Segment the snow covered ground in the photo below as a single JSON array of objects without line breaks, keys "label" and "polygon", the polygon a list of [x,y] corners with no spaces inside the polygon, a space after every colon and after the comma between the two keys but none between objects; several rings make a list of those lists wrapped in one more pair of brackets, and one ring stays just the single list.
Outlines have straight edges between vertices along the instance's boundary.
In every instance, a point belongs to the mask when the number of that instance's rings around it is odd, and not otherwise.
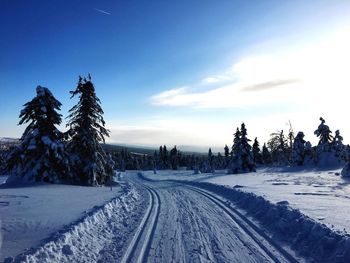
[{"label": "snow covered ground", "polygon": [[[11,256],[15,256],[29,248],[38,246],[46,239],[51,238],[53,234],[85,216],[87,213],[108,202],[112,199],[122,194],[122,187],[114,187],[112,191],[106,187],[87,187],[63,185],[42,184],[28,187],[4,188],[0,188],[0,221],[1,225],[0,254],[0,262],[5,258]],[[1,177],[0,180],[4,181],[5,177]]]},{"label": "snow covered ground", "polygon": [[317,171],[318,170],[298,170],[294,168],[266,168],[260,169],[255,173],[228,175],[223,171],[218,171],[212,174],[209,173],[194,175],[192,171],[157,171],[157,175],[152,172],[146,172],[145,175],[150,178],[157,180],[165,180],[169,179],[180,180],[201,181],[238,188],[244,191],[255,193],[274,203],[287,201],[291,207],[298,209],[306,215],[334,229],[350,233],[350,217],[348,216],[350,212],[350,181],[339,176],[341,169]]},{"label": "snow covered ground", "polygon": [[[224,171],[208,174],[193,175],[193,171],[158,171],[156,175],[152,172],[129,171],[117,177],[121,180],[121,186],[113,189],[102,187],[86,187],[44,184],[28,187],[0,189],[0,210],[2,223],[1,227],[3,238],[0,261],[9,256],[17,256],[15,262],[229,262],[350,262],[350,236],[332,231],[322,223],[337,223],[336,229],[348,228],[346,212],[350,211],[348,204],[349,183],[336,174],[340,171],[298,171],[290,169],[286,171],[275,169],[261,169],[256,173],[236,175],[226,175]],[[306,217],[303,212],[314,219]],[[325,211],[326,207],[332,211]]]}]

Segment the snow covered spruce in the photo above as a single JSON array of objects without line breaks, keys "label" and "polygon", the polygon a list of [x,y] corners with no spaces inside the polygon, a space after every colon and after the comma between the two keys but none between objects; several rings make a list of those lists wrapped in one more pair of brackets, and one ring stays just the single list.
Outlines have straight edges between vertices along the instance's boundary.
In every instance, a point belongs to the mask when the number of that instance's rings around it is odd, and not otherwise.
[{"label": "snow covered spruce", "polygon": [[236,132],[234,135],[234,142],[232,148],[232,156],[230,165],[229,169],[229,173],[239,173],[250,172],[255,171],[256,166],[253,159],[253,155],[252,148],[249,143],[250,140],[247,137],[247,130],[244,123],[241,124],[241,129],[237,128]]},{"label": "snow covered spruce", "polygon": [[21,144],[10,154],[7,165],[11,176],[8,178],[7,183],[14,183],[17,181],[27,182],[40,181],[55,183],[69,180],[69,172],[68,157],[65,150],[63,140],[63,134],[55,127],[62,122],[62,116],[56,111],[60,110],[61,104],[58,100],[56,100],[48,88],[37,86],[36,91],[37,95],[29,102],[25,104],[23,109],[20,114],[20,125],[29,123],[21,138]]},{"label": "snow covered spruce", "polygon": [[67,148],[69,153],[72,170],[74,174],[74,180],[81,184],[94,185],[105,184],[113,174],[107,174],[106,171],[112,171],[110,162],[106,161],[106,154],[100,144],[105,142],[104,136],[109,136],[109,132],[105,127],[105,122],[102,116],[103,115],[103,111],[100,105],[100,99],[96,96],[94,86],[89,75],[87,79],[79,77],[78,84],[76,90],[71,91],[72,97],[79,95],[79,102],[70,110],[69,121],[67,125],[70,129],[67,133],[70,139],[67,144]]},{"label": "snow covered spruce", "polygon": [[29,123],[20,140],[20,144],[9,155],[5,168],[9,176],[5,184],[41,182],[58,183],[69,183],[87,185],[99,185],[108,182],[113,174],[113,161],[107,157],[100,144],[104,142],[104,136],[108,136],[108,130],[104,128],[103,111],[100,105],[100,100],[96,97],[94,86],[89,75],[88,79],[79,78],[76,90],[71,91],[72,97],[79,95],[79,102],[70,111],[68,126],[68,132],[63,133],[56,128],[62,121],[62,115],[58,113],[62,104],[53,96],[48,88],[37,86],[36,95],[30,102],[26,103],[20,114],[20,125]]}]

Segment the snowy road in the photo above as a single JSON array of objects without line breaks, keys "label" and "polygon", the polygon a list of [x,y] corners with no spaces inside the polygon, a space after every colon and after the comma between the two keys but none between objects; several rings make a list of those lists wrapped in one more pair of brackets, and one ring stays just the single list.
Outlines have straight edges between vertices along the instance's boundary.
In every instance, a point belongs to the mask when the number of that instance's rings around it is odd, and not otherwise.
[{"label": "snowy road", "polygon": [[229,203],[220,197],[206,190],[179,182],[171,181],[151,181],[136,172],[128,172],[123,175],[126,185],[122,194],[91,214],[65,232],[41,246],[34,249],[23,255],[16,257],[15,262],[128,262],[246,262],[304,262],[300,258],[296,259]]},{"label": "snowy road", "polygon": [[209,192],[182,184],[167,181],[157,182],[146,181],[135,174],[128,174],[127,179],[139,187],[145,188],[148,193],[150,200],[148,208],[145,213],[140,225],[125,252],[121,262],[299,262],[271,239],[260,229],[223,200]]}]

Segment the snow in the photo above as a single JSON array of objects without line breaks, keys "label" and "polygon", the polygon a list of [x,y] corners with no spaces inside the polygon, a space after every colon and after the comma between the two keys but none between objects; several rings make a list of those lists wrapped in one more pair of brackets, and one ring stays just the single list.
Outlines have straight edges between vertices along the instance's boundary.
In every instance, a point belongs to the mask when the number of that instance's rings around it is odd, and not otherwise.
[{"label": "snow", "polygon": [[[56,232],[63,229],[68,225],[80,219],[93,208],[104,204],[122,193],[121,187],[114,187],[112,192],[109,187],[88,187],[65,185],[41,184],[38,184],[26,187],[6,188],[0,188],[0,209],[1,229],[2,245],[0,242],[0,261],[9,256],[15,256],[29,248],[38,246],[46,239],[50,238]],[[6,177],[1,175],[0,181],[4,182]]]},{"label": "snow", "polygon": [[342,177],[346,178],[350,178],[350,165],[348,164],[342,169],[341,173]]},{"label": "snow", "polygon": [[149,178],[157,180],[180,180],[201,181],[238,188],[246,192],[251,192],[268,200],[275,204],[279,202],[287,201],[292,208],[298,209],[304,214],[336,230],[350,232],[350,218],[348,215],[350,211],[350,180],[341,176],[340,177],[341,169],[325,170],[301,170],[297,168],[289,168],[285,169],[279,168],[260,168],[256,173],[236,174],[227,175],[225,171],[218,171],[214,173],[209,173],[196,175],[193,171],[157,171],[157,175],[146,171],[145,175]]},{"label": "snow", "polygon": [[26,262],[82,262],[110,262],[118,253],[122,252],[122,248],[127,244],[128,238],[137,224],[140,214],[133,214],[134,224],[127,224],[131,223],[130,216],[135,209],[139,196],[136,190],[128,187],[123,193],[109,202],[90,213],[80,221],[74,224],[66,230],[49,240],[42,246],[35,248],[24,254],[16,257],[15,261]]},{"label": "snow", "polygon": [[[307,257],[311,262],[350,262],[350,235],[343,232],[341,228],[349,229],[348,211],[350,211],[348,194],[350,182],[344,181],[339,175],[340,169],[333,171],[298,171],[294,168],[286,171],[275,168],[273,169],[261,169],[256,173],[232,175],[226,175],[223,170],[220,174],[208,174],[199,176],[193,175],[193,171],[162,171],[156,175],[146,171],[145,175],[155,183],[159,180],[163,182],[184,182],[184,185],[192,185],[209,191],[223,198],[223,201],[237,208],[244,217],[254,221],[260,230],[267,229],[272,238],[288,245],[300,255]],[[336,224],[333,229],[332,223]],[[322,214],[322,217],[315,217]]]},{"label": "snow", "polygon": [[[340,176],[341,169],[325,170],[302,170],[295,168],[259,168],[256,173],[228,175],[225,170],[210,173],[196,174],[192,171],[180,170],[159,170],[156,174],[152,171],[118,173],[118,180],[124,180],[122,184],[111,191],[109,187],[87,187],[63,185],[42,184],[13,188],[0,188],[1,233],[3,240],[1,248],[0,262],[9,256],[16,257],[15,262],[119,262],[127,251],[131,251],[130,259],[137,259],[143,252],[149,262],[267,262],[276,257],[280,262],[287,262],[285,255],[289,255],[299,262],[303,262],[303,257],[313,262],[350,262],[350,236],[344,233],[343,229],[349,231],[350,222],[348,216],[350,209],[350,181]],[[134,238],[139,228],[140,236]],[[132,239],[136,242],[132,247]],[[1,182],[6,177],[0,177]]]}]

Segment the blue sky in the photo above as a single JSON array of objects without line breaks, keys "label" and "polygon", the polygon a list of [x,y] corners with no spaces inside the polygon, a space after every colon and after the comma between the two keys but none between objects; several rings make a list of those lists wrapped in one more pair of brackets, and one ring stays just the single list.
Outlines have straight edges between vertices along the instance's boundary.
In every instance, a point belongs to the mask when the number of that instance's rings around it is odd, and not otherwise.
[{"label": "blue sky", "polygon": [[[63,104],[62,114],[66,116],[67,110],[77,101],[69,99],[69,91],[74,89],[79,75],[92,74],[97,94],[101,99],[107,125],[111,132],[110,142],[150,145],[166,144],[216,146],[231,144],[233,131],[244,120],[247,124],[248,132],[251,138],[257,136],[266,142],[269,134],[277,129],[287,129],[286,122],[291,120],[296,130],[304,130],[309,140],[314,141],[313,131],[319,123],[318,119],[322,114],[333,130],[340,129],[345,139],[350,138],[350,127],[343,119],[347,110],[345,96],[340,96],[350,84],[343,69],[348,68],[350,33],[350,1],[286,1],[227,1],[77,1],[19,1],[1,0],[0,5],[0,95],[0,136],[19,137],[25,128],[17,126],[18,116],[23,104],[34,97],[36,85],[47,86]],[[334,98],[330,104],[330,93]]]}]

